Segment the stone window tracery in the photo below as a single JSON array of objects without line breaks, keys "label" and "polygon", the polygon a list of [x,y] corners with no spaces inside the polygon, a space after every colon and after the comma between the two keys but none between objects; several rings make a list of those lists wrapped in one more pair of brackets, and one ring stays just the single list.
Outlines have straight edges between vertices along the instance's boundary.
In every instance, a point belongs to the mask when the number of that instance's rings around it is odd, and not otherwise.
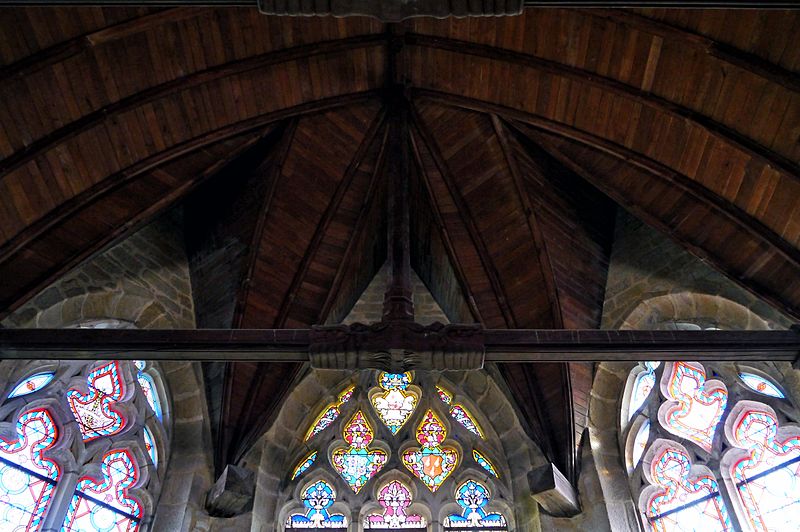
[{"label": "stone window tracery", "polygon": [[[0,530],[28,531],[57,529],[65,532],[100,530],[138,532],[148,530],[152,519],[153,500],[158,494],[168,458],[169,422],[165,392],[157,365],[127,361],[85,362],[74,361],[35,361],[19,366],[8,382],[4,402],[0,404],[0,418],[7,424],[14,424],[23,440],[9,440],[0,435],[0,482]],[[151,382],[150,397],[137,383],[137,378],[145,370]],[[104,327],[102,320],[96,320],[91,327]],[[32,452],[23,457],[25,448]]]},{"label": "stone window tracery", "polygon": [[[487,432],[485,420],[455,386],[433,373],[390,373],[367,371],[355,374],[332,392],[332,398],[321,401],[309,414],[311,421],[300,433],[306,435],[286,465],[286,492],[279,521],[285,529],[310,527],[317,528],[344,527],[343,521],[357,521],[359,529],[371,530],[414,529],[440,531],[445,519],[452,515],[453,530],[503,530],[509,528],[504,506],[488,506],[492,493],[498,493],[501,500],[506,501],[510,493],[499,472],[509,466],[500,462],[502,447],[493,433]],[[451,415],[451,408],[455,403],[462,406],[478,429],[473,430]],[[314,486],[325,496],[313,508],[306,503],[307,490]],[[446,391],[450,405],[443,400],[442,391]],[[307,519],[321,523],[313,526]],[[472,513],[483,517],[476,521]],[[342,519],[329,519],[340,514]]]},{"label": "stone window tracery", "polygon": [[641,364],[630,371],[629,385],[644,373],[652,371],[655,381],[660,383],[660,394],[654,391],[641,396],[626,392],[620,411],[621,438],[632,491],[639,504],[639,511],[646,530],[665,531],[690,529],[764,531],[793,529],[800,506],[800,429],[790,422],[796,412],[771,374],[770,365],[766,364],[763,371],[727,363],[669,362],[654,369],[652,364]]}]

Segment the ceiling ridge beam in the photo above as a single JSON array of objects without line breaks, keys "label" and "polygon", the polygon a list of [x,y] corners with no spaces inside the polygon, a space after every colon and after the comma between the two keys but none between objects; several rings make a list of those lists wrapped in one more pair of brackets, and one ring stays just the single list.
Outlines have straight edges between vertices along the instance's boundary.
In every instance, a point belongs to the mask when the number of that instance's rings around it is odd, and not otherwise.
[{"label": "ceiling ridge beam", "polygon": [[456,107],[497,114],[514,123],[519,122],[552,133],[560,135],[601,151],[644,170],[675,185],[698,200],[707,203],[714,208],[722,215],[757,239],[765,241],[796,267],[800,268],[800,251],[763,223],[733,203],[711,191],[682,174],[653,160],[646,156],[622,146],[573,127],[520,110],[452,94],[424,89],[414,89],[414,95]]},{"label": "ceiling ridge beam", "polygon": [[28,245],[39,236],[70,216],[86,205],[140,175],[177,158],[215,143],[290,117],[325,111],[329,109],[367,100],[378,95],[378,91],[365,91],[367,92],[349,94],[306,103],[275,111],[234,123],[187,140],[152,155],[106,178],[56,207],[50,214],[34,222],[11,239],[0,246],[0,262],[6,261]]},{"label": "ceiling ridge beam", "polygon": [[375,199],[381,180],[383,166],[385,161],[385,153],[388,135],[388,129],[384,128],[380,146],[380,150],[370,180],[369,186],[359,209],[353,231],[347,245],[342,259],[339,263],[332,283],[320,312],[319,317],[319,323],[323,324],[328,320],[330,312],[339,295],[344,278],[344,274],[352,256],[356,244],[366,229],[367,214]]},{"label": "ceiling ridge beam", "polygon": [[297,294],[310,265],[311,261],[316,254],[323,239],[330,225],[354,179],[356,173],[373,144],[380,130],[386,122],[386,108],[381,108],[371,122],[359,146],[353,156],[345,172],[315,229],[314,233],[295,272],[289,288],[282,301],[277,315],[274,321],[274,327],[279,328],[284,327]]},{"label": "ceiling ridge beam", "polygon": [[662,38],[687,44],[696,48],[708,55],[747,71],[755,73],[762,78],[796,92],[800,92],[800,75],[749,52],[682,27],[672,24],[643,16],[630,10],[599,8],[579,8],[575,11],[598,18],[607,19],[619,24],[626,25]]},{"label": "ceiling ridge beam", "polygon": [[70,122],[38,139],[0,161],[0,179],[14,170],[26,164],[46,150],[119,115],[172,94],[212,82],[227,76],[237,75],[262,68],[299,59],[331,54],[376,46],[386,45],[386,36],[382,34],[375,34],[309,44],[266,53],[218,65],[147,88],[89,113],[74,121]]},{"label": "ceiling ridge beam", "polygon": [[748,137],[698,112],[614,79],[586,70],[515,51],[472,42],[417,34],[406,34],[405,38],[412,45],[448,51],[538,69],[546,73],[588,84],[592,86],[632,100],[643,105],[672,115],[676,118],[699,125],[712,136],[737,148],[751,157],[780,171],[793,180],[800,181],[800,165],[786,157],[767,148]]},{"label": "ceiling ridge beam", "polygon": [[267,217],[270,213],[272,201],[294,138],[298,125],[298,121],[296,117],[288,124],[281,140],[276,149],[276,157],[274,161],[267,157],[254,172],[262,172],[268,169],[263,168],[264,164],[271,163],[269,170],[267,188],[261,202],[257,216],[255,226],[248,247],[248,252],[245,258],[242,273],[242,278],[237,291],[233,322],[233,328],[239,328],[244,318],[246,304],[257,259],[260,241],[263,237]]},{"label": "ceiling ridge beam", "polygon": [[465,227],[477,252],[484,270],[490,282],[497,302],[500,308],[507,326],[511,328],[517,328],[517,323],[513,311],[508,303],[506,295],[485,243],[471,215],[468,207],[456,186],[449,169],[440,152],[432,135],[423,121],[415,105],[412,101],[410,109],[414,128],[427,149],[456,207],[460,220]]},{"label": "ceiling ridge beam", "polygon": [[448,259],[452,266],[463,297],[476,323],[484,323],[476,302],[470,291],[465,273],[459,261],[448,230],[442,217],[438,203],[432,190],[430,180],[423,165],[417,136],[411,132],[410,136],[416,164],[427,199],[430,205],[434,221],[439,231]]},{"label": "ceiling ridge beam", "polygon": [[555,280],[555,274],[548,248],[538,219],[533,208],[527,191],[523,183],[523,177],[517,161],[512,151],[505,127],[497,115],[493,113],[489,115],[511,175],[518,198],[522,205],[527,225],[535,247],[544,279],[546,292],[549,300],[555,328],[563,328],[564,318],[560,304],[558,287]]},{"label": "ceiling ridge beam", "polygon": [[86,33],[65,41],[60,42],[36,52],[0,69],[0,84],[8,82],[11,78],[20,78],[34,73],[55,63],[64,61],[95,46],[108,43],[134,34],[143,32],[158,26],[197,17],[211,11],[210,9],[183,7],[165,8],[145,15],[138,16]]}]

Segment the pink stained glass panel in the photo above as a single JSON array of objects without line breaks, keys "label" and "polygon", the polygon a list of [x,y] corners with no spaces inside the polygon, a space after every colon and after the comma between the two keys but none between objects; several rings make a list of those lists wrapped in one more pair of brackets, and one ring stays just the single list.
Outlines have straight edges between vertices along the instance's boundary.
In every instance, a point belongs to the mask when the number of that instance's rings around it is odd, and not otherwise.
[{"label": "pink stained glass panel", "polygon": [[45,512],[51,500],[56,483],[60,476],[60,470],[54,462],[43,457],[43,453],[54,446],[58,437],[58,430],[49,412],[45,409],[33,409],[21,415],[17,423],[17,439],[7,440],[0,436],[0,530],[12,532],[30,532],[40,530]]},{"label": "pink stained glass panel", "polygon": [[427,525],[424,517],[414,514],[408,514],[407,510],[413,501],[410,489],[400,481],[395,480],[383,487],[378,494],[378,502],[384,510],[383,513],[372,514],[364,518],[364,529],[425,529]]}]

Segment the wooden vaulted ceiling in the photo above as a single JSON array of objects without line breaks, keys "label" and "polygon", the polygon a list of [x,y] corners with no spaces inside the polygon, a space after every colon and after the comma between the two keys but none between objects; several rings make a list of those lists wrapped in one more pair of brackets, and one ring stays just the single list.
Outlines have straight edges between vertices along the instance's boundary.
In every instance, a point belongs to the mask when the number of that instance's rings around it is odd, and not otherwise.
[{"label": "wooden vaulted ceiling", "polygon": [[[388,118],[398,86],[408,102],[413,265],[452,320],[477,321],[494,328],[594,328],[599,325],[616,205],[624,207],[786,313],[800,317],[800,117],[800,12],[527,9],[520,17],[452,20],[415,19],[393,26],[362,18],[279,18],[262,16],[254,9],[29,8],[2,10],[0,33],[0,313],[7,314],[73,266],[173,206],[183,204],[199,327],[299,327],[340,320],[385,259],[387,138],[395,124]],[[574,478],[575,449],[585,423],[591,364],[501,365],[528,432],[556,464]],[[205,368],[219,380],[209,388],[218,466],[237,460],[264,430],[301,368],[293,364],[237,364]]]}]

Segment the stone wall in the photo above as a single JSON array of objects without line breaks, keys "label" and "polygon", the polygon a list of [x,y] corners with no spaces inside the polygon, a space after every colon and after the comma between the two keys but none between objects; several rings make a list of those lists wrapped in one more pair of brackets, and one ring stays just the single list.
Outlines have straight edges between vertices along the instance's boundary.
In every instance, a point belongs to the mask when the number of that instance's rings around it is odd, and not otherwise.
[{"label": "stone wall", "polygon": [[[779,311],[756,297],[646,225],[620,210],[609,271],[602,323],[605,329],[660,329],[680,327],[684,324],[695,324],[701,328],[714,327],[733,330],[786,328],[793,322]],[[611,531],[639,531],[641,525],[629,482],[620,445],[620,410],[627,379],[635,363],[602,363],[597,365],[591,394],[589,410],[589,439],[594,467]],[[791,395],[800,380],[788,364],[779,364],[775,369],[784,375],[783,383]],[[590,465],[584,461],[582,479]]]},{"label": "stone wall", "polygon": [[147,226],[120,243],[92,257],[32,298],[4,320],[3,325],[9,327],[33,327],[42,328],[66,326],[89,320],[116,318],[133,322],[139,328],[194,328],[194,311],[188,266],[182,238],[182,229],[173,216],[166,216]]},{"label": "stone wall", "polygon": [[[127,239],[92,257],[32,298],[2,323],[6,327],[53,328],[67,327],[96,320],[113,320],[140,328],[194,328],[195,321],[191,288],[179,217],[168,215],[142,229]],[[162,459],[166,465],[161,483],[160,497],[157,501],[152,530],[161,531],[195,530],[197,521],[203,521],[205,496],[213,481],[210,431],[200,363],[164,361],[156,365],[166,389],[166,430],[170,448]],[[15,366],[25,362],[3,361],[0,365],[0,374],[13,375]]]},{"label": "stone wall", "polygon": [[[343,322],[344,324],[365,323],[380,321],[382,315],[384,294],[386,290],[389,272],[388,264],[385,264],[370,283]],[[450,322],[430,292],[412,269],[412,280],[413,300],[417,322],[426,325],[436,322],[446,323]]]},{"label": "stone wall", "polygon": [[[606,297],[603,311],[602,328],[619,329],[634,309],[644,301],[655,297],[683,293],[704,294],[735,302],[769,322],[771,328],[787,328],[793,321],[696,257],[685,251],[665,236],[620,209],[618,216],[606,290]],[[710,306],[691,310],[692,318],[712,320],[716,318],[716,312],[724,306],[719,304],[716,309]],[[679,308],[687,307],[678,303]]]}]

